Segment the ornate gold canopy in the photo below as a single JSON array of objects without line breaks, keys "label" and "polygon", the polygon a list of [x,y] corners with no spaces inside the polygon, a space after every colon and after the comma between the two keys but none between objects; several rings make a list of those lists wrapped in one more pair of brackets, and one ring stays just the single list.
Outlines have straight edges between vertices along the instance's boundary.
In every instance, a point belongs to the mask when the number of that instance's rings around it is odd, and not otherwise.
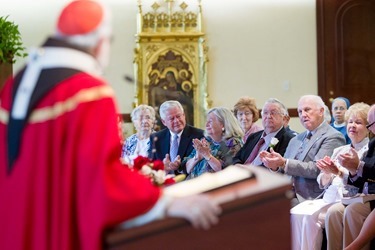
[{"label": "ornate gold canopy", "polygon": [[205,43],[205,35],[202,30],[202,9],[200,0],[198,0],[198,7],[196,12],[186,10],[189,6],[184,2],[176,6],[174,0],[166,0],[152,5],[152,10],[146,13],[142,13],[142,5],[140,0],[138,4],[137,25],[136,44],[134,60],[135,78],[136,85],[135,106],[142,104],[147,104],[153,106],[157,112],[161,103],[167,100],[179,100],[184,107],[188,123],[203,128],[205,120],[205,114],[209,105],[208,101],[207,86],[207,64],[208,60],[207,55],[208,48]]}]

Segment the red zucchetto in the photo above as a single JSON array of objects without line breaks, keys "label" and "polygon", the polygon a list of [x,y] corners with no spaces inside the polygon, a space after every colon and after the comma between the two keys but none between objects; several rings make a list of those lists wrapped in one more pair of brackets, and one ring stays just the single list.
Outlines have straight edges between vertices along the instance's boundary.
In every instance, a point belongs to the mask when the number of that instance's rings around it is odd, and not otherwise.
[{"label": "red zucchetto", "polygon": [[57,24],[57,28],[59,32],[65,35],[83,35],[91,32],[98,28],[102,21],[104,16],[104,12],[103,8],[98,2],[90,0],[76,0],[67,5],[61,13]]}]

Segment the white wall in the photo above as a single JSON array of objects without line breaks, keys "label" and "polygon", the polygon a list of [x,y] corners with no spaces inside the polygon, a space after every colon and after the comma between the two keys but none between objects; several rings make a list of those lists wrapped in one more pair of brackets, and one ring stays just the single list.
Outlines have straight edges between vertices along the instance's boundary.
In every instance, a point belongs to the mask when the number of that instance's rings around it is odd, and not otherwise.
[{"label": "white wall", "polygon": [[[254,96],[260,109],[268,97],[277,97],[290,108],[295,108],[299,97],[304,94],[317,94],[316,25],[315,0],[238,0],[232,1],[202,0],[204,24],[209,52],[209,97],[213,102],[213,106],[223,106],[232,107],[239,97],[245,95]],[[124,74],[133,75],[133,51],[135,44],[137,0],[106,0],[113,12],[114,20],[114,39],[111,62],[105,76],[116,91],[120,111],[124,113],[131,112],[134,95],[134,86],[124,80]],[[61,8],[68,0],[0,0],[1,7],[0,16],[9,15],[9,19],[18,24],[26,47],[35,46],[41,44],[49,34],[53,32],[56,18]],[[298,131],[304,130],[297,119],[292,119],[291,126]],[[184,0],[194,9],[197,4],[197,0]],[[154,0],[142,0],[145,10]],[[15,70],[19,69],[25,61],[21,59],[15,64]],[[178,5],[183,1],[176,0]]]}]

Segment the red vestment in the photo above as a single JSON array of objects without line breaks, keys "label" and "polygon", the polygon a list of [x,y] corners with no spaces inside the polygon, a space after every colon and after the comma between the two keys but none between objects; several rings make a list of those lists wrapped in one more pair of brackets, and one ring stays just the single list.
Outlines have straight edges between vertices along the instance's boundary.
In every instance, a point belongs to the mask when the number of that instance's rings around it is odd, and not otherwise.
[{"label": "red vestment", "polygon": [[116,109],[112,89],[101,80],[81,72],[61,82],[44,96],[33,111],[22,133],[19,154],[10,173],[7,173],[7,128],[11,103],[12,82],[8,82],[0,93],[0,242],[0,249],[13,250],[21,249],[50,250],[84,249],[91,250],[101,248],[103,231],[123,221],[141,214],[151,209],[160,196],[160,190],[152,185],[149,180],[123,166],[119,160],[121,148],[118,130]]}]

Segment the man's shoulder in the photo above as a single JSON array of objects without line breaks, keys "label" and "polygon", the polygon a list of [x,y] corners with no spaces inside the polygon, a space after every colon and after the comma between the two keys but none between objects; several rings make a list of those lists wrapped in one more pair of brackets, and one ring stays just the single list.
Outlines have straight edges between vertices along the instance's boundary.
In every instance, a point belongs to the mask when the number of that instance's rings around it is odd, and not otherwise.
[{"label": "man's shoulder", "polygon": [[186,134],[201,136],[205,135],[204,134],[204,130],[200,129],[190,125],[187,125],[185,128],[183,133]]},{"label": "man's shoulder", "polygon": [[249,142],[249,138],[250,140],[256,138],[260,138],[262,135],[264,131],[263,128],[262,130],[255,132],[249,135],[247,142],[248,140]]},{"label": "man's shoulder", "polygon": [[76,71],[76,73],[71,77],[66,79],[66,81],[76,82],[76,81],[80,82],[79,86],[82,88],[93,87],[105,85],[107,86],[107,84],[104,79],[91,75],[85,72],[80,71]]},{"label": "man's shoulder", "polygon": [[288,144],[292,144],[297,142],[300,143],[304,139],[306,135],[306,131],[303,132],[293,136],[290,140],[290,143]]},{"label": "man's shoulder", "polygon": [[290,140],[294,137],[297,136],[290,130],[288,130],[284,128],[282,128],[278,133],[276,136],[280,136],[280,138],[284,139],[289,141]]},{"label": "man's shoulder", "polygon": [[325,134],[322,136],[331,137],[338,138],[344,140],[342,141],[346,141],[344,135],[340,132],[331,126],[327,124],[327,126],[324,126],[324,128]]},{"label": "man's shoulder", "polygon": [[246,145],[247,146],[253,142],[257,142],[262,135],[262,134],[264,130],[259,130],[261,131],[258,131],[249,135],[243,147]]},{"label": "man's shoulder", "polygon": [[161,135],[167,135],[165,134],[169,133],[169,129],[167,128],[165,128],[161,130],[153,133],[152,132],[151,137],[156,137],[154,136],[159,137]]}]

